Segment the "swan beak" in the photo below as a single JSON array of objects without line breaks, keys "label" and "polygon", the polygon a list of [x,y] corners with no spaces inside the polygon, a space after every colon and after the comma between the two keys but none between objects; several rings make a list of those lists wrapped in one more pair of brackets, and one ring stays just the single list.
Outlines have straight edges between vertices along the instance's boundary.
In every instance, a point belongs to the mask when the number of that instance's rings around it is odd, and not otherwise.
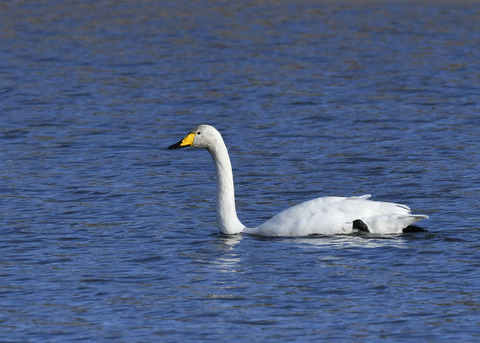
[{"label": "swan beak", "polygon": [[168,147],[168,149],[175,149],[189,146],[193,146],[194,140],[196,134],[194,133],[190,133],[184,138],[180,141]]}]

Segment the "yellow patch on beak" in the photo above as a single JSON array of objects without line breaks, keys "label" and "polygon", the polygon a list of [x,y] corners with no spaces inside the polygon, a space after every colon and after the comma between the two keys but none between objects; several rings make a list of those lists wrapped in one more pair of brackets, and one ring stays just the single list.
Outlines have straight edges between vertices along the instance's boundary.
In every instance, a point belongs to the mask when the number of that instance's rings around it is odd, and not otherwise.
[{"label": "yellow patch on beak", "polygon": [[193,146],[194,142],[194,139],[196,134],[194,133],[190,133],[181,141],[180,146]]},{"label": "yellow patch on beak", "polygon": [[193,146],[196,133],[190,133],[184,138],[180,141],[168,147],[168,149],[175,149],[189,146]]}]

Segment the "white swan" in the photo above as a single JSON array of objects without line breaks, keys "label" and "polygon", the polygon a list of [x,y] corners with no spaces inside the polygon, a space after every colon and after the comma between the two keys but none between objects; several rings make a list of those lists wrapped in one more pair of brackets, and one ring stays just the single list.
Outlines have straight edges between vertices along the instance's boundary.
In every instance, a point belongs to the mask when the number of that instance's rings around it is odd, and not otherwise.
[{"label": "white swan", "polygon": [[248,228],[241,223],[237,216],[235,204],[234,186],[232,169],[227,149],[221,135],[214,127],[207,125],[200,125],[179,142],[170,146],[169,149],[191,146],[208,149],[215,163],[217,178],[217,223],[221,232],[225,234],[235,234],[243,232],[251,234],[266,236],[302,236],[316,234],[347,234],[358,230],[381,234],[393,234],[400,233],[414,223],[429,216],[411,214],[408,206],[398,204],[368,200],[371,195],[365,195],[357,197],[325,197],[313,199],[284,210],[256,228]]}]

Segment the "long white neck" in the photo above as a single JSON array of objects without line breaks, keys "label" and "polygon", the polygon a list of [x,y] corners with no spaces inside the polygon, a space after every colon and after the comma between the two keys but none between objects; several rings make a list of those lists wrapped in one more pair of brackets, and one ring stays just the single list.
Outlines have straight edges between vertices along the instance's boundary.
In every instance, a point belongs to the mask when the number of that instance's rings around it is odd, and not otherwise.
[{"label": "long white neck", "polygon": [[236,212],[234,188],[233,175],[231,164],[227,149],[221,137],[219,142],[218,140],[216,144],[208,149],[214,161],[216,169],[217,179],[217,223],[221,232],[227,234],[233,234],[242,232],[245,228],[238,218]]}]

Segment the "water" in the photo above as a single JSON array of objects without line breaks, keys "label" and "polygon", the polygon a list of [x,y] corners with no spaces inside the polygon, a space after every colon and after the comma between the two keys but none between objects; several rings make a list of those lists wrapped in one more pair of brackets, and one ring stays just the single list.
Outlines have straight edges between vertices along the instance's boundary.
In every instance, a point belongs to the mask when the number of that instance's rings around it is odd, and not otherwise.
[{"label": "water", "polygon": [[[480,95],[479,4],[472,1],[412,2],[302,2],[134,1],[110,2],[36,1],[0,4],[0,214],[0,340],[6,342],[139,341],[300,341],[304,342],[477,341],[480,335],[480,242],[479,205]],[[421,223],[429,232],[386,237],[364,235],[291,238],[228,237],[219,235],[215,224],[214,167],[207,152],[195,150],[167,151],[166,147],[182,138],[191,128],[204,122],[215,126],[224,134],[234,166],[239,216],[245,224],[254,226],[290,205],[322,195],[358,195],[372,192],[375,199],[404,203],[432,218]]]}]

